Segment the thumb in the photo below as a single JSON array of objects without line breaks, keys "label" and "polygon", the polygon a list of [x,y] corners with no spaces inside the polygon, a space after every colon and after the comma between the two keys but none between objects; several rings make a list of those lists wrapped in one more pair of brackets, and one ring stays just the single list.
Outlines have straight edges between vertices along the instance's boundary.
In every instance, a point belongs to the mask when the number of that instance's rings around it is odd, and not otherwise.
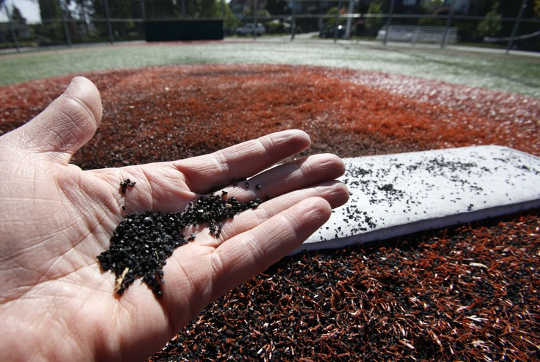
[{"label": "thumb", "polygon": [[62,95],[55,100],[43,111],[33,119],[18,129],[14,131],[19,147],[33,152],[46,154],[56,160],[67,163],[73,154],[92,138],[101,120],[102,112],[102,106],[99,91],[91,81],[83,77],[75,77]]}]

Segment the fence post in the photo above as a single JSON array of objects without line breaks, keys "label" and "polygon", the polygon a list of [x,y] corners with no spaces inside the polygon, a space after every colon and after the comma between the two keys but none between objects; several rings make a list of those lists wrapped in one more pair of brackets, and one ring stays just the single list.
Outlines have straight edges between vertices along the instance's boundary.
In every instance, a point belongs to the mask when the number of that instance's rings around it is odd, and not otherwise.
[{"label": "fence post", "polygon": [[449,3],[450,8],[447,19],[446,28],[445,26],[445,31],[441,40],[441,44],[440,45],[441,49],[445,48],[445,47],[447,43],[447,39],[450,27],[454,13],[454,1],[450,1]]},{"label": "fence post", "polygon": [[187,12],[186,7],[185,0],[181,0],[181,14],[184,18],[185,17],[187,16]]},{"label": "fence post", "polygon": [[105,13],[108,31],[109,41],[112,45],[113,43],[113,36],[111,23],[110,18],[109,5],[108,0],[104,0]]},{"label": "fence post", "polygon": [[143,21],[146,19],[146,13],[145,4],[145,0],[140,0],[141,10],[141,17]]},{"label": "fence post", "polygon": [[514,25],[512,33],[506,50],[507,55],[510,51],[512,47],[514,42],[514,38],[516,37],[517,31],[524,11],[527,6],[527,0],[523,0],[522,3],[518,16]]},{"label": "fence post", "polygon": [[66,42],[69,47],[73,46],[72,45],[71,36],[69,30],[68,23],[67,25],[66,18],[65,10],[64,5],[66,4],[60,1],[59,5],[60,5],[61,14],[62,18],[62,22],[64,30]]},{"label": "fence post", "polygon": [[226,15],[225,0],[221,0],[221,11],[222,25],[223,35],[225,38],[226,28],[225,21]]},{"label": "fence post", "polygon": [[13,40],[14,41],[17,53],[21,52],[20,51],[20,49],[16,35],[16,33],[13,27],[13,25],[12,18],[7,5],[7,2],[4,2],[4,8],[6,12],[8,20],[8,24]]},{"label": "fence post", "polygon": [[89,33],[89,18],[87,12],[86,6],[84,2],[83,1],[80,5],[80,16],[82,17],[85,35],[88,35]]},{"label": "fence post", "polygon": [[348,14],[345,37],[346,39],[350,39],[351,35],[352,15],[354,8],[354,0],[349,0],[348,13]]},{"label": "fence post", "polygon": [[387,43],[388,37],[390,31],[392,18],[394,6],[394,0],[391,0],[390,5],[389,17],[387,22],[386,27],[385,35],[383,41],[383,43],[386,47]]},{"label": "fence post", "polygon": [[257,0],[254,0],[253,3],[253,24],[254,26],[253,31],[253,35],[255,41],[257,38],[257,4]]},{"label": "fence post", "polygon": [[296,27],[295,7],[295,1],[293,0],[291,0],[292,9],[291,19],[292,17],[291,32],[291,37],[290,41],[293,41],[295,37]]},{"label": "fence post", "polygon": [[338,29],[339,25],[340,12],[342,4],[342,2],[343,1],[339,0],[338,5],[338,11],[336,15],[336,20],[334,32],[334,42],[337,42]]},{"label": "fence post", "polygon": [[137,27],[139,34],[139,35],[143,37],[143,39],[146,39],[146,23],[145,25],[146,19],[146,13],[145,0],[138,0],[140,1],[141,21],[141,25]]}]

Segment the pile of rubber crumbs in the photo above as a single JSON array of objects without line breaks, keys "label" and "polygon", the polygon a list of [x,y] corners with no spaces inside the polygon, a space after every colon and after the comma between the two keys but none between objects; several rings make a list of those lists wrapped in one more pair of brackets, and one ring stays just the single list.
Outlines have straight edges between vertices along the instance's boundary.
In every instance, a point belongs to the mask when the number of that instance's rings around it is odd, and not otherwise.
[{"label": "pile of rubber crumbs", "polygon": [[116,228],[110,240],[110,247],[97,257],[103,271],[112,271],[116,275],[115,292],[120,296],[138,277],[150,288],[156,297],[161,297],[162,291],[163,267],[176,248],[195,239],[195,234],[186,237],[183,230],[190,226],[201,226],[208,225],[210,234],[216,237],[220,234],[222,222],[247,209],[256,208],[259,204],[260,200],[251,200],[243,203],[233,197],[227,198],[227,193],[223,190],[221,195],[205,195],[188,204],[182,212],[172,213],[150,212],[127,215]]}]

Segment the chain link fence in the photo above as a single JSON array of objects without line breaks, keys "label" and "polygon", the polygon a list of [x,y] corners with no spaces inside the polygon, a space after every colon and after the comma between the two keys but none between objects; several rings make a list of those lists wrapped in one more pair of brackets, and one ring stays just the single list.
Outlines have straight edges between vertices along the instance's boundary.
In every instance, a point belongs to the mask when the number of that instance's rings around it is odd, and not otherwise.
[{"label": "chain link fence", "polygon": [[[444,47],[449,44],[458,44],[540,51],[540,18],[534,15],[531,4],[524,0],[513,17],[503,17],[493,9],[481,16],[455,12],[453,6],[431,14],[418,14],[406,9],[403,4],[412,2],[393,0],[378,1],[350,0],[320,1],[308,0],[270,1],[266,0],[216,0],[197,2],[185,0],[81,0],[77,1],[55,0],[35,0],[42,6],[47,5],[48,13],[39,23],[28,23],[9,1],[0,1],[0,10],[8,21],[0,22],[0,47],[5,53],[50,46],[70,46],[87,43],[116,42],[145,39],[145,21],[168,21],[176,19],[223,19],[225,36],[251,37],[270,36],[282,36],[288,40],[294,40],[298,34],[307,34],[311,37],[318,38],[377,40],[384,44],[388,42],[408,42],[412,45],[423,42],[437,43]],[[192,4],[200,4],[198,8]]]}]

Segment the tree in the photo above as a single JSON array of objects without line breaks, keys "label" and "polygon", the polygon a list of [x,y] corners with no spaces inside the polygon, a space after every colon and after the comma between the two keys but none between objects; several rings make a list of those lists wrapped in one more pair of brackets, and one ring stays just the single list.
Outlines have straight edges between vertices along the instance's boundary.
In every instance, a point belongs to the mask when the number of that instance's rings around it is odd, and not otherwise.
[{"label": "tree", "polygon": [[536,17],[540,17],[540,0],[535,0],[534,3],[534,13]]},{"label": "tree", "polygon": [[72,0],[77,6],[78,11],[79,13],[79,17],[86,22],[88,20],[88,16],[90,12],[90,9],[92,9],[92,0]]},{"label": "tree", "polygon": [[[380,17],[368,17],[365,22],[365,26],[368,31],[372,33],[376,33],[380,27],[382,23],[383,19]],[[377,15],[382,14],[382,3],[379,1],[373,1],[369,6],[368,11],[368,15]]]},{"label": "tree", "polygon": [[81,20],[84,27],[84,32],[87,36],[88,35],[90,31],[89,26],[90,17],[92,6],[92,0],[73,0],[77,6],[79,18]]},{"label": "tree", "polygon": [[214,18],[221,17],[221,9],[220,2],[219,2],[215,0],[201,0],[199,4],[198,15],[198,17],[203,18]]},{"label": "tree", "polygon": [[147,17],[152,19],[161,18],[170,18],[185,17],[185,16],[193,18],[221,18],[222,15],[221,0],[179,0],[175,1],[169,0],[146,0],[145,3]]},{"label": "tree", "polygon": [[497,2],[493,4],[491,9],[484,18],[479,24],[477,28],[478,33],[483,36],[494,36],[498,34],[501,30],[502,26],[501,20],[501,16],[499,13],[499,3]]},{"label": "tree", "polygon": [[62,17],[62,11],[59,0],[39,0],[40,15],[42,20],[42,24],[37,29],[36,33],[40,35],[39,40],[40,45],[44,45],[61,44],[65,42],[65,36],[63,26],[61,21]]},{"label": "tree", "polygon": [[[176,14],[177,10],[180,14],[180,5],[179,9],[175,9],[171,1],[167,1],[164,5],[162,1],[153,1],[147,0],[144,2],[145,6],[146,17],[150,19],[161,18],[168,16],[169,17]],[[185,1],[182,0],[178,2],[184,5]]]},{"label": "tree", "polygon": [[267,11],[271,14],[277,15],[286,14],[290,11],[288,6],[287,1],[281,0],[268,0],[265,7]]},{"label": "tree", "polygon": [[[229,4],[225,4],[225,5],[224,28],[232,31],[238,27],[240,23],[240,22],[235,16],[231,10],[229,6]],[[221,0],[217,0],[215,1],[219,1]]]},{"label": "tree", "polygon": [[[267,19],[271,17],[271,15],[268,10],[264,9],[257,9],[255,12],[257,18],[260,19]],[[250,8],[244,8],[243,15],[245,17],[252,17],[253,15],[253,8],[249,7]]]},{"label": "tree", "polygon": [[[97,19],[106,19],[108,14],[109,18],[115,18],[128,19],[133,18],[134,5],[132,0],[108,0],[109,9],[107,14],[104,1],[105,0],[92,0],[92,4],[93,12],[92,16]],[[112,29],[115,37],[125,38],[128,33],[134,28],[134,23],[130,21],[124,22],[114,22]],[[108,33],[108,24],[103,21],[96,21],[94,24],[101,36],[103,36]]]},{"label": "tree", "polygon": [[25,25],[27,20],[22,15],[20,11],[14,4],[11,7],[11,11],[8,7],[8,4],[0,0],[0,11],[5,8],[6,14],[11,22],[8,27],[9,31],[5,35],[0,31],[0,39],[9,41],[14,43],[18,48],[17,41],[24,37],[28,37],[27,32],[29,28]]},{"label": "tree", "polygon": [[337,25],[342,25],[347,21],[343,18],[338,17],[343,13],[341,10],[336,7],[333,7],[328,10],[326,14],[328,17],[326,20],[326,27],[330,27],[332,28]]},{"label": "tree", "polygon": [[39,0],[40,13],[42,21],[45,21],[55,19],[60,19],[62,16],[61,12],[61,8],[58,0]]},{"label": "tree", "polygon": [[26,24],[27,21],[22,14],[17,6],[13,5],[12,7],[11,16],[11,20],[13,23],[20,24]]},{"label": "tree", "polygon": [[[113,1],[108,1],[109,7],[109,16],[112,18],[131,18],[133,11],[132,4],[133,6],[133,1],[129,0],[115,0]],[[104,0],[93,0],[94,16],[100,18],[106,18],[105,4]]]},{"label": "tree", "polygon": [[422,7],[429,13],[430,13],[440,8],[444,4],[444,0],[424,0],[426,1],[422,1]]}]

